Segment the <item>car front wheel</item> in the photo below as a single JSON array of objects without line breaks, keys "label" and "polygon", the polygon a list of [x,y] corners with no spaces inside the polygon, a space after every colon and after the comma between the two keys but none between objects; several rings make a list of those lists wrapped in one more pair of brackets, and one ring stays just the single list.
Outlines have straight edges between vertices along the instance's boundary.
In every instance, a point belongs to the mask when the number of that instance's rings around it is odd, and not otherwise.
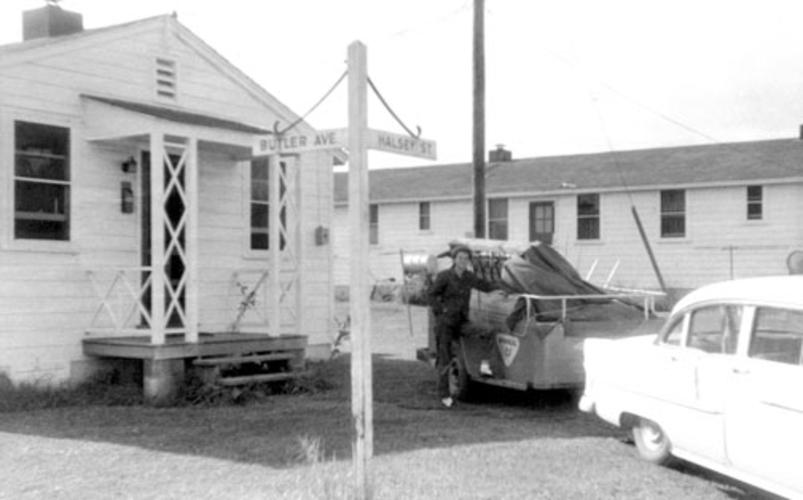
[{"label": "car front wheel", "polygon": [[632,432],[636,446],[641,457],[653,463],[660,465],[666,465],[671,459],[670,451],[671,444],[667,436],[661,427],[657,423],[640,417],[633,427]]}]

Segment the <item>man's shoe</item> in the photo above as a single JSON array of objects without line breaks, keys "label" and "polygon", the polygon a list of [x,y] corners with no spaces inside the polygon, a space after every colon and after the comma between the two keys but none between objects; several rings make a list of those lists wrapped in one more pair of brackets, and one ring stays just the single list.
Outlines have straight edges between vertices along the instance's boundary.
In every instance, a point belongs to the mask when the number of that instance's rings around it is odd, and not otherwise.
[{"label": "man's shoe", "polygon": [[486,377],[492,377],[493,373],[487,360],[482,360],[479,371],[481,376]]},{"label": "man's shoe", "polygon": [[446,397],[441,399],[441,402],[444,407],[449,408],[453,406],[453,399],[450,397]]}]

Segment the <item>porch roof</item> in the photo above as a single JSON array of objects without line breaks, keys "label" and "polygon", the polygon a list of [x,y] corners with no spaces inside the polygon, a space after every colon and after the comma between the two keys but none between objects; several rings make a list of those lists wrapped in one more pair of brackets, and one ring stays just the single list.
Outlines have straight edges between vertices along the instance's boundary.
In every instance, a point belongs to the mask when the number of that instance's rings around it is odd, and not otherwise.
[{"label": "porch roof", "polygon": [[162,106],[158,106],[144,103],[87,94],[81,94],[81,97],[101,102],[127,110],[174,122],[207,127],[224,129],[253,134],[268,134],[273,132],[239,122],[203,114],[179,110]]}]

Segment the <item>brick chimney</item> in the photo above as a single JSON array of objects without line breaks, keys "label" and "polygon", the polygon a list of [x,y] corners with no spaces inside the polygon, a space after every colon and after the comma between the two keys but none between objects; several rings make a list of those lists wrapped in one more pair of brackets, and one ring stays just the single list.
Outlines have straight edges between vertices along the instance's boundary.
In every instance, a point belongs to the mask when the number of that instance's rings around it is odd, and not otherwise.
[{"label": "brick chimney", "polygon": [[41,8],[23,12],[23,40],[29,40],[39,38],[63,36],[83,31],[83,24],[82,15],[78,13],[64,10],[58,6],[56,0],[48,0],[46,5]]},{"label": "brick chimney", "polygon": [[489,151],[488,162],[503,162],[512,160],[512,152],[505,149],[503,144],[497,144],[495,150]]}]

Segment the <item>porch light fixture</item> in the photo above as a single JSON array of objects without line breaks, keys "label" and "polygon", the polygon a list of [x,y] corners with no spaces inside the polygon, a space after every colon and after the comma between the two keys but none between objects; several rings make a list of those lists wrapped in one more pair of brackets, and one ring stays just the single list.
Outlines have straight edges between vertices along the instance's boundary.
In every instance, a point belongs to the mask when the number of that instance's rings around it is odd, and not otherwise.
[{"label": "porch light fixture", "polygon": [[130,157],[121,163],[121,168],[123,172],[128,173],[136,173],[137,165],[137,160],[132,156],[128,156]]},{"label": "porch light fixture", "polygon": [[121,212],[127,214],[134,213],[134,194],[133,190],[132,183],[128,181],[122,181],[121,184],[120,198],[121,204]]}]

